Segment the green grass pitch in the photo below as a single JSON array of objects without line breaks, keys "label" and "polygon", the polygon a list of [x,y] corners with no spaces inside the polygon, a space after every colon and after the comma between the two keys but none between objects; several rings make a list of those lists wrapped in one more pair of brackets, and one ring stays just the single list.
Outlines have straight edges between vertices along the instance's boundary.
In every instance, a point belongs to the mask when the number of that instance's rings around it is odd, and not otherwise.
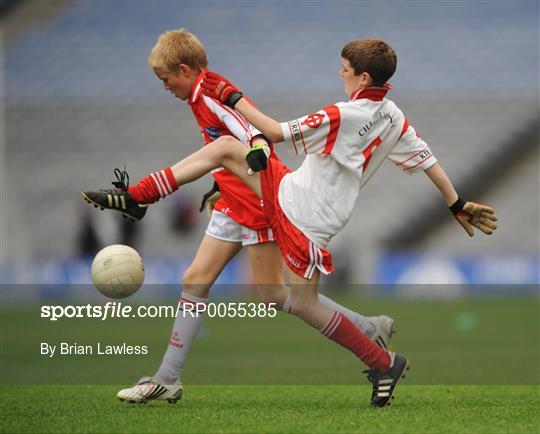
[{"label": "green grass pitch", "polygon": [[380,410],[366,407],[367,386],[262,386],[186,386],[184,399],[173,405],[163,402],[154,402],[144,405],[132,405],[116,401],[112,398],[118,387],[110,386],[7,386],[2,389],[2,432],[53,433],[256,433],[455,433],[536,433],[539,428],[538,410],[540,403],[537,386],[402,386],[392,406]]},{"label": "green grass pitch", "polygon": [[[172,320],[118,320],[104,321],[73,319],[52,323],[39,318],[38,309],[3,308],[1,320],[2,329],[0,432],[11,433],[25,432],[226,433],[369,433],[429,433],[540,433],[540,324],[538,299],[485,299],[454,301],[409,301],[347,298],[344,304],[368,314],[386,313],[395,316],[399,327],[392,348],[410,357],[412,370],[396,392],[396,398],[390,407],[373,410],[369,406],[370,387],[361,372],[362,367],[349,353],[289,316],[263,320],[208,320],[201,338],[195,340],[183,377],[185,386],[183,399],[174,406],[165,402],[131,405],[116,400],[115,394],[118,389],[155,370],[165,349]],[[47,357],[39,355],[39,343],[44,340],[49,342],[64,341],[89,344],[97,340],[108,343],[148,344],[148,356],[114,357]]]}]

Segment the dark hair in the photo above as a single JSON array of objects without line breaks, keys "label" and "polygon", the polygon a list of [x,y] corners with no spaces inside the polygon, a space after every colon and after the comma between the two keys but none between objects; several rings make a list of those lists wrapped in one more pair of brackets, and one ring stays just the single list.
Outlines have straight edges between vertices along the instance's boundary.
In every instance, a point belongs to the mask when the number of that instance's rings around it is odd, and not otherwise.
[{"label": "dark hair", "polygon": [[397,57],[393,48],[383,40],[371,39],[361,39],[350,42],[342,49],[341,56],[349,61],[354,70],[355,75],[359,75],[364,72],[369,73],[375,86],[381,86],[389,80],[395,72],[397,64]]}]

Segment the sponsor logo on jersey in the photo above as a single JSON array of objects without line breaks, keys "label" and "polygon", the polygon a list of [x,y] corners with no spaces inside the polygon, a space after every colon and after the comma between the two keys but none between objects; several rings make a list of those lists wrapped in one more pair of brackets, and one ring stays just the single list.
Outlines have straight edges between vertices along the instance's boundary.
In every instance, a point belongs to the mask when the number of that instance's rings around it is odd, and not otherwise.
[{"label": "sponsor logo on jersey", "polygon": [[385,120],[386,119],[390,120],[391,123],[395,123],[394,122],[392,115],[386,112],[376,112],[375,114],[369,122],[365,124],[360,128],[359,135],[362,137],[368,133],[368,132],[375,123],[381,120]]},{"label": "sponsor logo on jersey", "polygon": [[206,133],[214,140],[221,136],[221,133],[219,129],[214,127],[206,127],[205,130]]},{"label": "sponsor logo on jersey", "polygon": [[310,128],[315,129],[319,127],[321,125],[324,118],[324,115],[319,114],[315,113],[316,114],[310,114],[302,124],[307,126]]}]

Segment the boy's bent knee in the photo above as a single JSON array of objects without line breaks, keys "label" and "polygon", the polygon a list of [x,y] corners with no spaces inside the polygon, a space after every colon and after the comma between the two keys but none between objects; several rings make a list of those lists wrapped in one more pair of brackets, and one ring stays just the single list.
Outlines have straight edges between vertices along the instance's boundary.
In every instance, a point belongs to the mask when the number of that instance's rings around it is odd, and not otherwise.
[{"label": "boy's bent knee", "polygon": [[291,295],[291,303],[290,305],[291,313],[301,318],[305,318],[309,317],[317,302],[318,301],[310,297],[294,297],[294,295]]},{"label": "boy's bent knee", "polygon": [[283,285],[261,285],[257,290],[260,301],[265,304],[275,303],[280,309],[282,309],[289,292],[288,288]]},{"label": "boy's bent knee", "polygon": [[298,317],[303,318],[307,317],[309,314],[309,308],[304,304],[296,302],[297,303],[295,303],[291,301],[290,313]]},{"label": "boy's bent knee", "polygon": [[220,158],[243,158],[246,151],[246,147],[244,144],[234,137],[229,135],[221,136],[213,142],[206,146],[211,146],[212,148]]},{"label": "boy's bent knee", "polygon": [[208,295],[210,286],[213,282],[213,276],[210,276],[209,274],[194,267],[189,267],[184,273],[182,281],[183,285],[183,291],[191,295],[202,298],[206,298]]}]

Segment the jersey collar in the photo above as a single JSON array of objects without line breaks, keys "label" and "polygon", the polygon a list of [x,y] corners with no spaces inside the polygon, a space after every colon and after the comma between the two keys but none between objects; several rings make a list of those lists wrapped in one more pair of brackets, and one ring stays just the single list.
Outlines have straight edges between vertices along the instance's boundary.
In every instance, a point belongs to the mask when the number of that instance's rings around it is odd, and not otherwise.
[{"label": "jersey collar", "polygon": [[392,87],[389,83],[385,83],[382,87],[370,87],[366,88],[353,92],[352,97],[351,95],[350,101],[353,101],[361,99],[368,99],[372,101],[382,101],[384,97],[387,93]]},{"label": "jersey collar", "polygon": [[207,70],[205,69],[204,71],[200,73],[195,82],[191,91],[191,94],[187,104],[191,105],[194,104],[200,96],[202,92],[201,82],[202,82],[206,74]]}]

